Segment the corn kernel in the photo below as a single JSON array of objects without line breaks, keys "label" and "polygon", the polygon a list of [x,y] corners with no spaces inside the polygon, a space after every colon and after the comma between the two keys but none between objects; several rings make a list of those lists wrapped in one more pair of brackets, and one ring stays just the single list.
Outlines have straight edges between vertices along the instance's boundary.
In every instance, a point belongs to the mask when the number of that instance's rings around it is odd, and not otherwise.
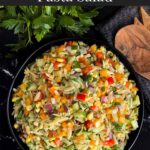
[{"label": "corn kernel", "polygon": [[93,72],[92,76],[96,78],[97,78],[98,74],[98,71],[94,71],[96,72]]},{"label": "corn kernel", "polygon": [[18,129],[19,125],[15,123],[14,126],[15,129]]},{"label": "corn kernel", "polygon": [[22,90],[26,88],[26,83],[22,83],[20,86],[20,87]]},{"label": "corn kernel", "polygon": [[101,92],[100,91],[96,93],[98,98],[99,97],[101,96]]},{"label": "corn kernel", "polygon": [[73,122],[70,122],[67,124],[68,128],[73,128],[73,124],[74,126]]},{"label": "corn kernel", "polygon": [[95,140],[95,135],[93,134],[91,134],[90,137],[91,140]]},{"label": "corn kernel", "polygon": [[29,135],[26,139],[26,143],[29,143],[31,141],[31,137]]},{"label": "corn kernel", "polygon": [[36,107],[37,108],[38,108],[43,105],[42,104],[41,102],[37,102]]},{"label": "corn kernel", "polygon": [[97,48],[97,46],[95,44],[90,47],[90,48],[92,52],[95,52]]},{"label": "corn kernel", "polygon": [[27,107],[26,105],[26,110],[29,111],[33,108],[31,107],[33,106],[29,105]]},{"label": "corn kernel", "polygon": [[57,58],[56,61],[61,63],[64,62],[64,59],[60,58]]},{"label": "corn kernel", "polygon": [[96,146],[91,146],[90,150],[98,150],[98,147]]},{"label": "corn kernel", "polygon": [[14,97],[12,100],[12,102],[16,102],[17,100],[18,99]]},{"label": "corn kernel", "polygon": [[49,137],[50,142],[51,141],[55,140],[55,137]]},{"label": "corn kernel", "polygon": [[99,101],[97,101],[93,104],[96,106],[100,108],[101,106],[101,102]]},{"label": "corn kernel", "polygon": [[100,76],[105,77],[107,78],[109,75],[107,70],[106,69],[102,69],[101,71],[100,69]]},{"label": "corn kernel", "polygon": [[70,113],[71,113],[75,112],[73,110],[73,108],[69,108]]},{"label": "corn kernel", "polygon": [[100,51],[105,52],[106,50],[104,46],[101,46],[100,49]]},{"label": "corn kernel", "polygon": [[36,108],[35,112],[36,111],[38,114],[40,112],[40,108]]},{"label": "corn kernel", "polygon": [[88,121],[89,120],[92,120],[94,115],[93,116],[93,112],[90,112],[87,116]]}]

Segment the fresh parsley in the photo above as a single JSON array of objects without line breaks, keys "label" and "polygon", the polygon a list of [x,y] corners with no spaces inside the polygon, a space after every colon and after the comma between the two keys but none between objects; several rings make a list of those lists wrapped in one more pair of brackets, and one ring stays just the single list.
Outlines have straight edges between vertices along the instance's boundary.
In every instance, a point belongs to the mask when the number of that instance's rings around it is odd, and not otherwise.
[{"label": "fresh parsley", "polygon": [[87,32],[94,23],[93,23],[92,19],[98,15],[98,11],[96,9],[88,10],[84,8],[86,7],[76,6],[5,6],[0,8],[0,27],[5,29],[12,30],[13,30],[14,34],[18,34],[18,42],[10,45],[14,47],[15,51],[16,50],[23,48],[33,43],[34,39],[38,42],[39,42],[48,35],[57,34],[66,31],[71,34],[76,34],[81,35]]},{"label": "fresh parsley", "polygon": [[120,131],[122,128],[123,124],[121,123],[116,122],[112,123],[114,127],[117,131]]}]

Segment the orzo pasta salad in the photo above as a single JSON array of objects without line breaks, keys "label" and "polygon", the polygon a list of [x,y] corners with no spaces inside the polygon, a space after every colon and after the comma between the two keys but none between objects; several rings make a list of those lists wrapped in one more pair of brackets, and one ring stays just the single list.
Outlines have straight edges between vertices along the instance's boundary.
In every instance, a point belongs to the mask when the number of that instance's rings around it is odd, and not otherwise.
[{"label": "orzo pasta salad", "polygon": [[70,41],[58,46],[54,46],[41,57],[27,67],[24,72],[25,76],[21,84],[14,91],[12,101],[14,102],[13,113],[15,120],[14,128],[18,130],[20,137],[28,146],[32,150],[122,150],[125,146],[130,132],[138,128],[138,107],[140,104],[139,96],[137,94],[138,89],[134,81],[129,79],[129,72],[114,54],[103,46],[99,47],[95,44],[90,46],[80,41]]}]

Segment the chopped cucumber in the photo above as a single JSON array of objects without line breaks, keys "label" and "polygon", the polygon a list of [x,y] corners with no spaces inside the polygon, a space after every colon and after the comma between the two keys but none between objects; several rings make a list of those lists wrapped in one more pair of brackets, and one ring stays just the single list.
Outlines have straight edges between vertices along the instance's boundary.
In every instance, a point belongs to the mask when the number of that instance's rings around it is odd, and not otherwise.
[{"label": "chopped cucumber", "polygon": [[133,130],[136,130],[138,128],[138,124],[136,120],[132,120],[134,121],[131,121],[131,124],[133,128]]},{"label": "chopped cucumber", "polygon": [[67,150],[74,150],[75,149],[74,145],[70,145],[70,146],[65,149]]},{"label": "chopped cucumber", "polygon": [[79,104],[76,102],[77,103],[73,104],[73,109],[74,111],[78,111],[79,109]]},{"label": "chopped cucumber", "polygon": [[115,122],[111,124],[114,126],[115,130],[120,131],[121,131],[121,130],[123,126],[123,124],[121,123]]},{"label": "chopped cucumber", "polygon": [[86,112],[80,110],[75,113],[74,114],[75,120],[80,121],[82,123],[85,121],[86,117]]},{"label": "chopped cucumber", "polygon": [[73,68],[80,68],[80,63],[78,61],[74,61],[73,66]]},{"label": "chopped cucumber", "polygon": [[12,102],[21,102],[19,101],[23,99],[19,97],[14,97],[12,100]]},{"label": "chopped cucumber", "polygon": [[32,91],[37,89],[35,88],[37,88],[35,83],[32,83],[28,82],[27,85],[27,90]]},{"label": "chopped cucumber", "polygon": [[132,103],[134,108],[140,105],[140,100],[138,95],[136,95],[133,99],[133,103]]}]

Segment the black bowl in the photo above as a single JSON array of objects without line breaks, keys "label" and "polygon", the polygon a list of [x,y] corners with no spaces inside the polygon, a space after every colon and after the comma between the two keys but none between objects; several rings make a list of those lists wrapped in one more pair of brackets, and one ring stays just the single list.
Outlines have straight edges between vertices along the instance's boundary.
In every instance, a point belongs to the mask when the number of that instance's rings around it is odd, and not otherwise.
[{"label": "black bowl", "polygon": [[12,100],[11,102],[13,92],[13,88],[15,88],[19,85],[20,85],[23,79],[24,75],[24,70],[30,63],[34,62],[36,58],[42,55],[45,51],[50,50],[51,47],[55,45],[59,45],[65,42],[66,41],[82,41],[88,44],[89,45],[96,44],[99,46],[103,45],[108,49],[112,51],[116,55],[129,71],[130,73],[130,74],[129,78],[134,80],[136,82],[138,89],[139,87],[138,96],[139,94],[141,104],[139,108],[139,113],[138,120],[139,128],[129,134],[129,139],[125,148],[125,150],[130,149],[132,148],[138,137],[141,130],[142,125],[143,121],[144,113],[144,105],[143,94],[142,96],[140,85],[133,69],[131,65],[123,55],[117,50],[111,47],[110,47],[104,42],[98,40],[92,39],[74,38],[68,38],[66,39],[62,39],[53,41],[46,44],[41,47],[32,53],[27,59],[21,67],[15,77],[10,88],[7,101],[7,117],[10,130],[12,134],[19,146],[22,150],[26,150],[28,149],[27,145],[23,143],[19,137],[19,134],[13,126],[15,122],[15,121],[12,115],[11,116],[13,109],[13,105]]}]

